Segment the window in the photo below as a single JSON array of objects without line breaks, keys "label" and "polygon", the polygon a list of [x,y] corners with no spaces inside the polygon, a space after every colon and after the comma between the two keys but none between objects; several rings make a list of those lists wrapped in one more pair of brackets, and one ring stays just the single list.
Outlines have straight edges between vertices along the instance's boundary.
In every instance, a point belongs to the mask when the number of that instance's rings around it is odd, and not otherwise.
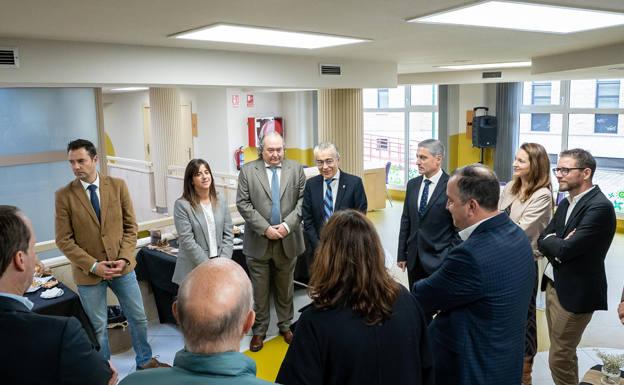
[{"label": "window", "polygon": [[613,134],[617,134],[618,128],[618,114],[595,114],[594,132],[596,133]]},{"label": "window", "polygon": [[532,87],[532,105],[551,105],[551,82],[533,82]]},{"label": "window", "polygon": [[531,131],[546,132],[550,132],[550,114],[546,113],[532,113],[531,116]]},{"label": "window", "polygon": [[[589,150],[596,159],[598,167],[593,182],[598,185],[605,194],[612,202],[619,217],[624,216],[624,139],[624,133],[617,128],[624,125],[624,89],[620,86],[623,79],[598,80],[594,79],[524,83],[522,102],[520,109],[520,130],[519,143],[534,142],[544,145],[552,162],[556,162],[558,153],[564,149],[581,148]],[[552,104],[546,103],[547,83],[551,86],[550,94]],[[557,180],[553,178],[553,186],[557,189]]]},{"label": "window", "polygon": [[[620,82],[617,80],[598,80],[596,86],[596,108],[618,108],[619,104],[619,100]],[[596,117],[596,122],[598,119]]]},{"label": "window", "polygon": [[410,178],[417,176],[416,157],[417,145],[421,140],[438,137],[437,85],[413,85],[399,87],[392,89],[363,89],[364,109],[364,156],[365,168],[385,167],[387,163],[391,163],[388,177],[388,184],[396,188],[403,188]]}]

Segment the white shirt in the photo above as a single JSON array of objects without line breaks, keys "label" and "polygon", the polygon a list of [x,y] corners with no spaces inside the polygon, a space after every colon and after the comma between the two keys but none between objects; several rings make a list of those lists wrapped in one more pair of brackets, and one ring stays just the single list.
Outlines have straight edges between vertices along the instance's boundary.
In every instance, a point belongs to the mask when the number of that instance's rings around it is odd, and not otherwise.
[{"label": "white shirt", "polygon": [[88,183],[81,180],[80,181],[87,195],[87,197],[90,202],[90,192],[87,188],[91,185],[94,185],[98,187],[95,191],[98,198],[98,202],[101,202],[100,198],[99,173],[98,174],[97,172],[95,181],[92,183]]},{"label": "white shirt", "polygon": [[[332,198],[333,200],[332,205],[332,209],[335,209],[337,194],[338,196],[339,180],[340,175],[340,171],[339,169],[333,178],[334,179],[330,184],[332,192]],[[323,177],[323,194],[322,199],[324,200],[325,195],[327,190],[327,184],[325,179]]]},{"label": "white shirt", "polygon": [[424,189],[425,184],[425,180],[430,180],[431,182],[429,185],[429,189],[428,193],[427,202],[425,202],[425,207],[428,203],[429,198],[430,199],[432,194],[435,189],[436,185],[438,184],[439,180],[443,173],[442,169],[439,169],[437,173],[435,174],[430,178],[427,178],[423,173],[423,180],[420,186],[419,192],[418,195],[418,207],[420,210],[420,205],[422,196]]},{"label": "white shirt", "polygon": [[216,237],[216,228],[213,210],[211,203],[207,204],[201,203],[208,229],[208,242],[210,254],[209,256],[210,258],[218,256],[218,249]]},{"label": "white shirt", "polygon": [[[570,203],[567,210],[564,224],[568,224],[567,223],[575,207],[581,198],[595,188],[593,185],[592,187],[582,193],[579,194],[572,198],[569,195],[567,198]],[[546,267],[544,274],[550,279],[554,282],[554,273],[553,268],[551,263],[549,262]],[[556,235],[556,233],[552,233],[545,236],[544,239],[551,237]]]},{"label": "white shirt", "polygon": [[466,241],[480,224],[494,217],[494,216],[482,220],[458,232],[459,237],[463,240],[461,241]]}]

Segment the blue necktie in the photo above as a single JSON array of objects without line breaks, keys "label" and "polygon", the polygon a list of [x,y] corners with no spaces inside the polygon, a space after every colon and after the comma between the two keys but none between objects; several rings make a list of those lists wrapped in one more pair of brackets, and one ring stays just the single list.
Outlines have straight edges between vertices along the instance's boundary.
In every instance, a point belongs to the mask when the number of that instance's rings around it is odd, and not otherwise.
[{"label": "blue necktie", "polygon": [[326,178],[325,182],[327,186],[326,191],[324,196],[323,207],[323,222],[327,222],[331,216],[333,212],[333,197],[331,185],[335,178],[327,179]]},{"label": "blue necktie", "polygon": [[90,200],[96,215],[98,219],[99,222],[100,220],[100,206],[98,197],[96,192],[97,186],[93,184],[92,184],[87,187],[90,193]]},{"label": "blue necktie", "polygon": [[432,182],[428,179],[426,179],[422,182],[426,185],[424,185],[423,191],[420,202],[418,212],[420,217],[422,218],[424,214],[426,207],[428,199],[429,191],[429,186]]},{"label": "blue necktie", "polygon": [[278,175],[277,171],[277,167],[271,167],[272,174],[271,191],[271,196],[272,202],[270,222],[271,225],[275,225],[280,224],[280,188]]}]

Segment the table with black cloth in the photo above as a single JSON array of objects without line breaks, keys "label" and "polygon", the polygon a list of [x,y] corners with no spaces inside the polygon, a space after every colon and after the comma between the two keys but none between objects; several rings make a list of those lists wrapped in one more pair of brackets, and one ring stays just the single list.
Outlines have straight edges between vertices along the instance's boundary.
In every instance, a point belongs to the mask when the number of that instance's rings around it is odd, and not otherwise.
[{"label": "table with black cloth", "polygon": [[[147,281],[151,286],[154,296],[160,323],[176,323],[171,307],[177,294],[178,289],[178,285],[171,281],[175,269],[175,265],[177,257],[163,252],[156,249],[151,249],[143,246],[136,256],[137,265],[135,270],[138,280],[143,281]],[[234,250],[232,259],[238,263],[248,272],[244,256],[241,250]],[[177,247],[177,241],[174,240],[169,242],[170,246]]]},{"label": "table with black cloth", "polygon": [[81,323],[92,344],[99,350],[99,344],[97,340],[95,332],[91,323],[83,308],[78,295],[62,283],[59,282],[57,287],[63,290],[64,294],[60,297],[49,299],[40,298],[40,295],[44,289],[40,289],[34,292],[23,295],[30,300],[34,305],[32,311],[39,314],[44,315],[66,316],[68,317],[73,316]]}]

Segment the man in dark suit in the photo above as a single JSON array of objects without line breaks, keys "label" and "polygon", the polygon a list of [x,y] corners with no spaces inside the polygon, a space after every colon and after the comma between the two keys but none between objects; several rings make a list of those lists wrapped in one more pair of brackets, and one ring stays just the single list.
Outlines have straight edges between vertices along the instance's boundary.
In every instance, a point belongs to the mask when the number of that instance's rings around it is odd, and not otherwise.
[{"label": "man in dark suit", "polygon": [[592,181],[596,168],[596,161],[588,151],[581,149],[572,149],[560,153],[557,167],[553,170],[559,183],[559,191],[568,191],[569,196],[561,202],[553,218],[538,240],[538,249],[549,261],[542,282],[542,290],[546,290],[546,316],[550,338],[549,363],[552,377],[556,385],[578,384],[578,367],[576,349],[586,328],[595,310],[607,310],[607,283],[604,264],[604,260],[613,239],[616,227],[616,218],[613,205]]},{"label": "man in dark suit", "polygon": [[0,210],[0,338],[2,345],[0,352],[0,366],[2,374],[2,384],[115,384],[117,380],[117,373],[95,349],[88,339],[86,334],[79,322],[74,318],[41,315],[31,312],[33,304],[26,298],[22,296],[32,281],[37,258],[34,251],[35,237],[31,222],[16,207],[1,205]]},{"label": "man in dark suit", "polygon": [[253,287],[255,319],[253,327],[253,336],[250,342],[250,350],[254,352],[262,349],[270,319],[269,296],[273,291],[279,332],[288,344],[293,339],[290,325],[294,315],[293,299],[294,293],[293,275],[297,257],[303,253],[305,246],[301,227],[303,194],[305,183],[305,177],[302,166],[295,161],[284,159],[284,140],[277,132],[271,132],[262,138],[259,150],[260,158],[244,165],[239,173],[237,196],[237,209],[245,221],[243,250]]},{"label": "man in dark suit", "polygon": [[73,277],[78,289],[81,302],[95,330],[104,358],[110,358],[110,351],[108,342],[106,293],[109,287],[117,297],[123,312],[128,320],[137,369],[152,368],[166,366],[153,357],[147,334],[147,322],[141,294],[134,270],[136,265],[135,254],[137,226],[130,196],[124,180],[100,175],[97,170],[98,155],[95,146],[88,140],[78,139],[68,143],[67,150],[69,164],[76,178],[66,186],[58,190],[55,195],[55,231],[56,245],[71,262]]},{"label": "man in dark suit", "polygon": [[429,277],[414,283],[413,292],[426,314],[438,312],[428,330],[433,351],[436,383],[442,385],[453,384],[516,385],[521,382],[524,348],[526,317],[533,288],[534,266],[532,249],[529,240],[521,229],[512,222],[506,214],[498,211],[498,202],[500,191],[499,182],[494,173],[483,165],[470,165],[456,171],[447,184],[448,207],[463,242],[451,250],[438,269]]},{"label": "man in dark suit", "polygon": [[318,145],[314,148],[314,155],[320,174],[311,178],[306,182],[302,209],[305,234],[313,250],[317,248],[320,238],[320,230],[334,212],[345,209],[354,209],[366,214],[367,208],[367,199],[361,178],[340,170],[340,155],[334,143],[325,142]]},{"label": "man in dark suit", "polygon": [[400,228],[398,245],[397,264],[404,272],[407,267],[409,285],[410,289],[416,281],[429,276],[438,268],[449,251],[459,240],[450,214],[446,208],[447,199],[446,189],[449,176],[441,168],[445,150],[441,142],[432,138],[419,143],[417,151],[417,163],[420,176],[409,181],[407,187]]}]

